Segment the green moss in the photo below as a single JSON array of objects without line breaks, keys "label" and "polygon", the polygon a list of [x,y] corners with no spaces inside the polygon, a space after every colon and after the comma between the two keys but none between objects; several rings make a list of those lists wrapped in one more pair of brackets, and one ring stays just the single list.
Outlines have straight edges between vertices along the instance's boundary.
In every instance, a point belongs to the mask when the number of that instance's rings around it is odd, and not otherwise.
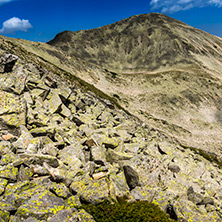
[{"label": "green moss", "polygon": [[143,222],[154,222],[152,221],[165,222],[172,221],[167,214],[162,211],[157,205],[150,203],[146,201],[128,202],[124,201],[126,200],[122,200],[111,205],[107,200],[102,203],[98,205],[94,205],[90,204],[86,205],[87,204],[83,205],[83,208],[94,217],[95,221],[100,222],[110,222],[121,221],[134,222],[138,221]]}]

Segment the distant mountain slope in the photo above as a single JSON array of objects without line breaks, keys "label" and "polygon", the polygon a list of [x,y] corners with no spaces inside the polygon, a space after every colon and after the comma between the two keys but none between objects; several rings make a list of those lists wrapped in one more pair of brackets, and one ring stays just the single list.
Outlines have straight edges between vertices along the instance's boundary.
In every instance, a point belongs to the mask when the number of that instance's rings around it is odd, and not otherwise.
[{"label": "distant mountain slope", "polygon": [[[222,39],[192,27],[162,14],[154,13],[149,14],[137,15],[110,25],[91,30],[72,32],[68,31],[60,33],[49,43],[64,54],[71,64],[71,59],[78,58],[85,61],[89,64],[96,65],[106,70],[104,71],[98,71],[93,83],[99,89],[118,99],[120,104],[147,123],[156,126],[174,136],[187,145],[196,146],[208,150],[219,152],[222,140],[220,136],[222,132],[221,128],[222,120],[222,44]],[[92,82],[92,78],[87,75],[80,76],[87,81]]]}]

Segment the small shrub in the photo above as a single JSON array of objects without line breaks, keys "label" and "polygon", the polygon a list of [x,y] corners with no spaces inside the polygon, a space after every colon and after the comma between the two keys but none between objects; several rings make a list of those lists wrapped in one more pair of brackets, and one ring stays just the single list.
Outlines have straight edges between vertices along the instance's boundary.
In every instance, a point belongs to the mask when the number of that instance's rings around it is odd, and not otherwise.
[{"label": "small shrub", "polygon": [[103,202],[98,205],[86,204],[83,205],[83,208],[94,217],[95,221],[100,222],[155,222],[168,222],[172,221],[167,214],[160,209],[157,205],[150,203],[146,201],[128,202],[127,202],[123,200],[122,201],[111,204],[107,201]]}]

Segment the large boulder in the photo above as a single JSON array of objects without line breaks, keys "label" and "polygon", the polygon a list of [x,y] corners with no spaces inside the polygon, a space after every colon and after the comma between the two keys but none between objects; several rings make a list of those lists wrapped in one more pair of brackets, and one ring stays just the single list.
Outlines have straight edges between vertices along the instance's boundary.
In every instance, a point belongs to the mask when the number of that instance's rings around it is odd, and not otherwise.
[{"label": "large boulder", "polygon": [[18,59],[19,58],[15,55],[9,54],[3,54],[5,55],[1,55],[0,58],[0,73],[9,72],[11,72]]},{"label": "large boulder", "polygon": [[130,189],[131,190],[135,188],[135,187],[139,185],[139,177],[138,173],[130,166],[126,165],[124,166],[123,167],[123,168],[126,180],[128,185]]},{"label": "large boulder", "polygon": [[14,94],[3,91],[0,90],[0,120],[1,120],[7,125],[14,127],[18,127],[21,125],[25,125],[26,121],[26,107],[24,102],[22,98]]},{"label": "large boulder", "polygon": [[65,208],[63,199],[55,196],[55,195],[48,191],[44,191],[46,192],[41,192],[36,194],[29,200],[18,208],[17,212],[17,216],[21,218],[25,218],[32,217],[42,220],[46,220],[48,217],[53,215],[57,212],[64,209]]}]

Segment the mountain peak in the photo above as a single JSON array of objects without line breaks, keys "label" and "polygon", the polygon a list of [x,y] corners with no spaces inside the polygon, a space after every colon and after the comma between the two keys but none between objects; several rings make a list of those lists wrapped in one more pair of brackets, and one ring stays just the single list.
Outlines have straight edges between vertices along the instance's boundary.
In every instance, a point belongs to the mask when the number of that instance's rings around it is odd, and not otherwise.
[{"label": "mountain peak", "polygon": [[[220,56],[222,51],[217,49],[221,48],[221,43],[218,38],[165,15],[158,13],[136,15],[118,22],[98,28],[89,30],[83,30],[76,32],[71,32],[67,31],[58,34],[49,44],[61,49],[71,56],[77,57],[91,63],[96,64],[114,72],[138,72],[151,71],[174,66],[178,66],[186,64],[196,63],[196,59],[192,54],[204,55],[208,54]],[[210,41],[214,44],[209,44]]]}]

